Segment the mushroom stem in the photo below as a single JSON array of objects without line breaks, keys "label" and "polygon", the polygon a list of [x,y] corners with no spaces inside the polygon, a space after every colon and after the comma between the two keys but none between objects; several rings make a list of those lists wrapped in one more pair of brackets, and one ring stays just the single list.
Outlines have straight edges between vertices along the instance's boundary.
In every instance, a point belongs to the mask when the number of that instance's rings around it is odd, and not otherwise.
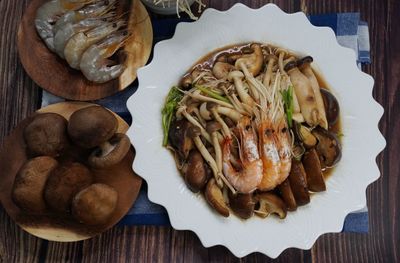
[{"label": "mushroom stem", "polygon": [[182,106],[179,108],[182,115],[192,124],[200,129],[201,134],[207,141],[211,143],[211,138],[210,136],[201,124],[189,114],[186,110],[186,106]]},{"label": "mushroom stem", "polygon": [[255,104],[254,100],[252,98],[246,91],[243,85],[242,81],[243,73],[239,71],[233,71],[228,76],[231,81],[233,80],[235,87],[242,102],[246,104],[252,108]]},{"label": "mushroom stem", "polygon": [[216,181],[219,187],[222,188],[223,186],[223,182],[221,181],[220,174],[218,171],[218,168],[216,162],[206,148],[201,140],[199,136],[194,136],[196,137],[192,138],[197,148],[203,157],[209,165],[212,171]]},{"label": "mushroom stem", "polygon": [[218,107],[217,110],[218,113],[226,116],[233,120],[233,121],[238,122],[242,116],[240,113],[232,109],[224,107]]},{"label": "mushroom stem", "polygon": [[208,102],[213,102],[221,105],[222,106],[230,108],[233,108],[233,106],[229,103],[219,100],[209,97],[201,95],[200,92],[201,91],[196,91],[192,93],[189,93],[185,92],[191,97],[198,100]]},{"label": "mushroom stem", "polygon": [[264,76],[263,83],[265,87],[269,87],[271,80],[272,75],[272,71],[274,64],[276,60],[276,58],[275,57],[271,57],[268,62],[267,67],[267,68],[266,72]]},{"label": "mushroom stem", "polygon": [[192,107],[194,108],[190,108],[190,111],[194,113],[203,127],[207,126],[206,125],[206,122],[201,115],[199,109],[196,107]]},{"label": "mushroom stem", "polygon": [[239,63],[239,65],[245,76],[249,84],[249,88],[250,88],[255,100],[259,102],[260,102],[261,98],[260,100],[261,94],[264,100],[267,98],[266,89],[263,85],[262,83],[261,83],[255,78],[250,73],[247,68],[245,64],[241,63]]},{"label": "mushroom stem", "polygon": [[230,138],[232,137],[231,132],[229,128],[222,118],[220,116],[218,113],[216,108],[212,108],[211,111],[216,121],[221,124],[223,133],[224,133],[224,137]]}]

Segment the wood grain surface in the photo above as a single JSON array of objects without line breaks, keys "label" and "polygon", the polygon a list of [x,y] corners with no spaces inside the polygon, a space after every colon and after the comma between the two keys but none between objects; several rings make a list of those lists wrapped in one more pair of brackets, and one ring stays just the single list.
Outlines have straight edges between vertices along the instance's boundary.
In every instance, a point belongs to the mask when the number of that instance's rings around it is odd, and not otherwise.
[{"label": "wood grain surface", "polygon": [[[342,12],[360,12],[362,19],[367,21],[370,28],[372,63],[364,69],[375,78],[374,97],[385,107],[385,113],[380,123],[380,127],[387,141],[387,148],[376,158],[382,173],[381,178],[367,189],[367,197],[369,210],[370,230],[369,234],[355,234],[351,233],[329,234],[321,236],[310,250],[288,249],[282,253],[276,262],[400,262],[400,163],[398,159],[400,152],[400,118],[400,67],[396,60],[400,58],[400,0],[275,0],[274,2],[286,11],[292,12],[302,10],[310,14]],[[203,247],[195,234],[189,231],[176,231],[169,227],[140,226],[136,227],[116,227],[96,238],[87,241],[67,244],[48,242],[35,238],[24,232],[10,220],[0,207],[0,262],[61,262],[65,261],[106,262],[201,262],[205,261],[220,262],[239,262],[225,247],[218,246],[207,249]],[[24,71],[18,59],[15,42],[17,29],[23,11],[29,0],[0,0],[0,12],[3,17],[0,23],[0,84],[0,141],[4,138],[18,122],[34,111],[39,104],[40,89],[29,78]],[[207,0],[206,5],[222,10],[226,10],[239,0]],[[253,253],[239,261],[252,262],[268,262],[273,260],[259,253]],[[241,2],[252,7],[259,7],[271,1],[247,0]]]}]

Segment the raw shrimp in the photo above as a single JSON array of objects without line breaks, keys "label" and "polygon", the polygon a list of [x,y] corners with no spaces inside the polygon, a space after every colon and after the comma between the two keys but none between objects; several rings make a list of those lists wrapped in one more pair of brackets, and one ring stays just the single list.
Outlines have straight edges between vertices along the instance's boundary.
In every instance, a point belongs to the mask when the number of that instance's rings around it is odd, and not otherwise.
[{"label": "raw shrimp", "polygon": [[117,64],[113,61],[108,59],[110,57],[120,48],[124,45],[128,37],[127,33],[125,31],[121,31],[112,34],[103,40],[98,43],[94,44],[86,50],[81,59],[80,68],[82,72],[88,80],[99,83],[103,83],[115,78],[122,74],[125,68],[123,64]]},{"label": "raw shrimp", "polygon": [[37,31],[39,35],[44,41],[47,46],[50,50],[54,51],[54,33],[53,29],[54,25],[61,15],[71,10],[76,10],[86,5],[94,0],[52,0],[47,2],[38,8],[35,19],[35,26]]},{"label": "raw shrimp", "polygon": [[58,30],[54,37],[54,44],[55,52],[62,58],[64,58],[64,50],[67,43],[72,36],[80,32],[84,32],[96,27],[99,26],[104,23],[103,17],[103,19],[93,18],[89,18],[82,20],[75,24],[69,23],[65,25],[64,26],[64,27]]},{"label": "raw shrimp", "polygon": [[102,0],[86,6],[78,10],[72,10],[67,12],[59,18],[54,26],[53,31],[55,34],[64,27],[68,24],[72,23],[73,24],[85,19],[90,18],[96,18],[102,16],[111,10],[115,7],[115,0]]},{"label": "raw shrimp", "polygon": [[126,21],[121,19],[115,22],[105,22],[100,26],[86,32],[80,32],[72,36],[69,40],[65,46],[64,52],[65,58],[68,63],[71,67],[76,69],[80,69],[80,64],[83,53],[91,46],[116,31],[123,26],[126,25]]},{"label": "raw shrimp", "polygon": [[258,152],[257,144],[257,140],[250,122],[250,118],[244,117],[237,123],[237,128],[240,135],[240,148],[239,150],[242,169],[239,171],[234,168],[231,162],[232,161],[231,148],[232,139],[226,139],[223,143],[222,155],[223,159],[223,173],[227,179],[238,192],[243,193],[251,193],[256,189],[262,179],[263,165]]}]

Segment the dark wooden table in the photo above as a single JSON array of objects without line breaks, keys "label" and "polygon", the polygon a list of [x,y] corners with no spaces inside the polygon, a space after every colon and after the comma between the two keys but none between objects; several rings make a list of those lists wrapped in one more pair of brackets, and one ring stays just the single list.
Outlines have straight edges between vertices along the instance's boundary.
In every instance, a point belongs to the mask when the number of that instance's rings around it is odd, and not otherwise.
[{"label": "dark wooden table", "polygon": [[[384,152],[376,158],[383,176],[366,190],[369,210],[370,234],[327,234],[320,237],[311,250],[306,251],[291,249],[284,251],[277,261],[282,262],[400,262],[400,163],[398,159],[400,154],[400,66],[396,61],[400,60],[400,0],[276,0],[272,1],[288,12],[303,11],[310,14],[341,12],[360,12],[362,19],[368,22],[370,30],[372,64],[365,67],[365,71],[375,78],[374,98],[385,108],[385,113],[380,123],[380,128],[387,141],[387,146]],[[71,243],[62,243],[48,242],[34,237],[21,230],[7,215],[0,206],[0,262],[72,261],[101,262],[133,261],[137,262],[170,261],[174,262],[213,261],[234,261],[238,260],[225,248],[219,245],[208,249],[203,247],[195,234],[189,231],[176,231],[169,227],[140,226],[136,227],[116,227],[98,237],[83,242]],[[16,46],[17,26],[29,0],[0,0],[0,129],[0,142],[23,119],[38,108],[41,90],[25,73],[19,61]],[[242,2],[251,7],[259,7],[270,1],[252,0],[243,1],[225,0],[205,0],[207,6],[222,10],[226,10],[236,2]],[[254,253],[241,260],[250,262],[257,261],[270,261],[268,257],[258,253]]]}]

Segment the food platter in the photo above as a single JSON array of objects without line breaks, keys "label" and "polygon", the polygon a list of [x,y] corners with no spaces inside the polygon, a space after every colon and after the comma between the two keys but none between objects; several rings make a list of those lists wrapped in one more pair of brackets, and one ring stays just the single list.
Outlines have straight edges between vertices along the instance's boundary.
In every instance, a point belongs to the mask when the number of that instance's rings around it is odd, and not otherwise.
[{"label": "food platter", "polygon": [[83,101],[94,100],[106,97],[124,89],[136,79],[136,73],[137,69],[146,63],[151,53],[153,37],[152,26],[149,15],[140,0],[130,1],[126,0],[118,2],[121,6],[123,5],[131,8],[128,29],[131,34],[130,40],[127,43],[124,48],[126,56],[125,63],[126,69],[119,78],[102,84],[96,84],[89,81],[85,78],[81,72],[70,68],[66,62],[58,57],[55,53],[50,52],[40,38],[35,29],[34,22],[36,11],[46,0],[32,0],[25,12],[18,29],[17,42],[18,51],[21,62],[28,75],[42,88],[57,96],[73,100],[78,100]]},{"label": "food platter", "polygon": [[[0,201],[6,211],[13,220],[26,231],[35,236],[49,240],[56,241],[67,242],[83,240],[92,237],[101,233],[113,226],[128,212],[137,197],[142,181],[131,169],[131,165],[134,158],[134,152],[132,148],[119,165],[108,169],[98,170],[93,170],[96,182],[100,183],[104,183],[113,187],[117,190],[119,196],[117,206],[110,219],[107,223],[100,226],[88,226],[74,222],[69,218],[64,218],[60,216],[46,216],[28,215],[22,212],[14,203],[11,198],[12,185],[17,172],[21,166],[27,159],[23,134],[24,129],[32,120],[35,114],[21,122],[4,141],[3,147],[0,152],[0,167],[1,171],[0,182]],[[68,119],[72,113],[80,109],[91,106],[93,104],[81,102],[63,102],[48,106],[37,111],[37,113],[57,113]],[[127,123],[114,113],[118,121],[118,128],[117,132],[124,133],[127,131],[128,127]]]},{"label": "food platter", "polygon": [[[149,200],[162,205],[167,209],[172,226],[176,229],[195,231],[204,246],[224,245],[236,256],[241,257],[253,252],[260,252],[275,258],[284,250],[291,247],[309,249],[320,235],[330,232],[341,232],[344,220],[348,213],[362,208],[366,206],[365,188],[380,176],[374,158],[383,149],[385,142],[378,128],[378,122],[383,113],[383,109],[371,96],[374,81],[371,77],[357,69],[354,51],[338,45],[332,29],[312,26],[304,13],[286,14],[275,5],[269,4],[256,11],[238,3],[225,12],[207,9],[198,21],[191,23],[179,23],[172,39],[160,42],[155,46],[154,57],[151,63],[138,71],[139,89],[128,101],[127,105],[132,115],[133,123],[128,132],[137,154],[133,166],[134,170],[147,181]],[[342,145],[342,159],[326,182],[327,191],[313,196],[310,204],[299,208],[295,212],[288,214],[284,221],[270,217],[266,219],[254,218],[244,221],[236,217],[222,218],[210,209],[200,194],[193,194],[186,186],[176,169],[174,159],[167,149],[162,147],[163,133],[161,112],[169,91],[198,59],[219,48],[250,42],[260,42],[282,47],[303,56],[310,55],[318,66],[315,70],[321,73],[341,105]],[[174,61],[174,68],[169,67],[170,61]],[[179,60],[173,59],[179,53]],[[153,78],[162,74],[163,78]],[[365,140],[370,142],[367,146]],[[169,71],[165,73],[167,66]]]}]

